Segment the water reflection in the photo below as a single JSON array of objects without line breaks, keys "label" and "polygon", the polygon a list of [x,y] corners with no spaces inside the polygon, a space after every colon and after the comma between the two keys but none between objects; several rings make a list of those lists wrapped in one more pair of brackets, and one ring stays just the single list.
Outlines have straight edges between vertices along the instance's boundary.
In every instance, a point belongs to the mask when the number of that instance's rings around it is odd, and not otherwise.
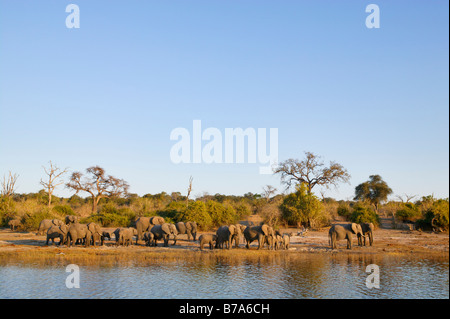
[{"label": "water reflection", "polygon": [[[67,274],[64,267],[70,262],[62,260],[57,262],[34,264],[7,263],[3,262],[0,266],[0,298],[284,298],[449,298],[449,268],[448,259],[412,258],[385,256],[338,255],[294,254],[277,254],[272,256],[232,258],[207,254],[194,259],[165,261],[146,260],[145,262],[124,261],[96,266],[79,264],[81,272],[81,289],[68,289],[64,286]],[[377,264],[380,268],[380,289],[368,289],[365,284],[368,275],[365,270],[368,264]]]}]

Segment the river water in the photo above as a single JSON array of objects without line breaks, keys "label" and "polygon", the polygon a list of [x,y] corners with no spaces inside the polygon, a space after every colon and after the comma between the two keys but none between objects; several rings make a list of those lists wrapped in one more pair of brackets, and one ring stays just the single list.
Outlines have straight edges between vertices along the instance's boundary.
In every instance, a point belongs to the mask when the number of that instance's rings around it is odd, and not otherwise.
[{"label": "river water", "polygon": [[[66,271],[66,263],[51,263],[27,264],[11,261],[0,263],[0,298],[201,298],[265,298],[280,299],[319,298],[449,298],[449,258],[377,256],[343,256],[316,254],[305,254],[295,257],[291,254],[260,258],[239,258],[235,259],[216,257],[212,254],[200,258],[185,260],[135,262],[133,261],[93,265],[78,264],[80,271],[80,288],[66,288],[66,279],[71,273]],[[379,288],[367,288],[366,279],[372,273],[366,273],[366,267],[371,264],[377,265],[379,270]]]}]

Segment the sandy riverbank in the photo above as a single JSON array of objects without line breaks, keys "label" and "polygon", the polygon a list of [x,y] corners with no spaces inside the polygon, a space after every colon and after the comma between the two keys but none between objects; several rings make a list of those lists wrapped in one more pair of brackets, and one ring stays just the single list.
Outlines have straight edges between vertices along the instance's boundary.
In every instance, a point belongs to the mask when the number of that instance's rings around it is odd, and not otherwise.
[{"label": "sandy riverbank", "polygon": [[[331,250],[328,244],[328,233],[326,229],[319,231],[310,231],[304,237],[297,236],[291,237],[291,246],[289,250],[270,251],[266,248],[260,251],[256,250],[256,242],[253,243],[250,250],[245,249],[243,241],[239,248],[228,251],[217,250],[211,251],[207,249],[200,251],[198,242],[187,241],[185,234],[179,237],[176,246],[164,247],[159,242],[158,247],[147,247],[143,244],[126,247],[116,247],[113,241],[107,241],[105,245],[85,248],[80,246],[68,248],[64,246],[45,246],[46,236],[38,236],[33,232],[13,232],[5,228],[0,230],[0,260],[7,260],[12,259],[26,263],[42,259],[65,258],[69,257],[88,261],[97,257],[114,261],[122,260],[130,260],[196,258],[209,254],[230,258],[237,257],[267,256],[271,254],[303,254],[307,253],[316,254],[367,255],[403,255],[407,256],[422,255],[449,258],[449,235],[444,233],[438,234],[427,232],[409,231],[386,229],[379,229],[374,232],[374,246],[358,247],[354,238],[353,250],[347,250],[345,241],[339,242],[337,250]],[[282,229],[281,231],[297,232],[296,229]]]}]

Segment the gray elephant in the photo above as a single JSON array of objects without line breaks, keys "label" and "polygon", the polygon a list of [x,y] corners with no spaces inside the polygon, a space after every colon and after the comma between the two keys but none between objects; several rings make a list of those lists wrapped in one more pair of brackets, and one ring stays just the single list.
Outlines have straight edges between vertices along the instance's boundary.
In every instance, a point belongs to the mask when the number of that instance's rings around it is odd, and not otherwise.
[{"label": "gray elephant", "polygon": [[[369,245],[372,246],[373,242],[373,234],[374,228],[375,228],[373,223],[361,223],[360,225],[361,227],[364,240],[364,246],[366,246],[366,235],[369,239]],[[360,241],[362,240],[361,236],[357,239]],[[362,242],[359,242],[360,245],[362,245]]]},{"label": "gray elephant", "polygon": [[21,225],[21,221],[18,219],[13,219],[8,222],[8,224],[10,227],[11,231],[15,231],[16,226],[17,227],[20,227]]},{"label": "gray elephant", "polygon": [[236,239],[234,238],[239,235],[240,231],[240,229],[234,225],[226,226],[226,225],[218,228],[216,232],[217,238],[215,248],[222,248],[222,249],[226,246],[227,250],[232,248],[232,241]]},{"label": "gray elephant", "polygon": [[163,217],[159,216],[154,216],[150,218],[150,223],[153,225],[161,225],[165,223],[165,221]]},{"label": "gray elephant", "polygon": [[111,240],[111,233],[107,231],[103,231],[102,233],[101,240],[101,244],[103,247],[105,239],[107,239]]},{"label": "gray elephant", "polygon": [[67,215],[65,218],[65,224],[68,225],[75,223],[79,222],[78,221],[78,217],[74,215]]},{"label": "gray elephant", "polygon": [[174,241],[173,245],[177,244],[176,243],[176,239],[178,232],[175,225],[169,223],[165,223],[161,225],[154,225],[151,229],[151,231],[154,235],[153,245],[157,247],[157,240],[161,240],[161,238],[164,242],[164,247],[168,247],[168,242],[171,234],[172,235],[174,236]]},{"label": "gray elephant", "polygon": [[154,240],[154,234],[150,231],[148,231],[143,234],[143,239],[146,244],[146,246],[151,246]]},{"label": "gray elephant", "polygon": [[274,249],[277,250],[283,247],[283,238],[280,232],[277,230],[274,235],[274,241],[273,246],[274,244]]},{"label": "gray elephant", "polygon": [[246,226],[242,224],[235,224],[236,229],[237,231],[233,236],[232,241],[234,241],[236,249],[237,248],[238,248],[240,243],[240,239],[243,235],[243,233],[247,226]]},{"label": "gray elephant", "polygon": [[90,231],[92,235],[91,244],[92,244],[95,246],[98,241],[102,246],[103,242],[102,238],[103,234],[101,228],[98,224],[91,222],[92,223],[88,223],[87,226]]},{"label": "gray elephant", "polygon": [[340,240],[347,240],[347,249],[352,249],[352,241],[353,235],[359,236],[363,236],[361,226],[355,223],[349,224],[337,224],[330,227],[329,234],[329,241],[332,249],[336,249],[336,242]]},{"label": "gray elephant", "polygon": [[150,230],[153,225],[151,224],[150,219],[153,217],[140,217],[136,220],[135,225],[137,231],[136,244],[141,240],[144,233]]},{"label": "gray elephant", "polygon": [[187,237],[189,241],[190,241],[192,237],[194,241],[196,241],[197,231],[197,224],[198,223],[189,221],[187,222],[179,222],[175,224],[176,228],[177,228],[178,234],[187,234]]},{"label": "gray elephant", "polygon": [[200,250],[203,250],[204,245],[209,244],[210,250],[213,250],[217,240],[217,235],[215,234],[203,234],[199,236]]},{"label": "gray elephant", "polygon": [[38,230],[37,235],[41,235],[48,230],[51,226],[56,225],[54,226],[59,226],[64,224],[64,222],[60,220],[56,219],[44,219],[40,222]]},{"label": "gray elephant", "polygon": [[71,247],[71,245],[76,243],[78,240],[83,241],[84,241],[85,245],[85,248],[89,246],[91,241],[92,235],[91,231],[88,229],[87,225],[83,224],[75,223],[71,223],[68,230],[67,239],[68,247]]},{"label": "gray elephant", "polygon": [[288,250],[290,246],[290,238],[292,235],[292,233],[284,233],[282,236],[282,244],[281,246],[286,250]]},{"label": "gray elephant", "polygon": [[132,227],[127,227],[129,228],[119,228],[119,230],[116,239],[116,245],[124,245],[128,246],[133,243],[132,242],[133,236],[137,236],[137,231],[136,229]]},{"label": "gray elephant", "polygon": [[47,230],[47,236],[46,245],[49,245],[49,240],[51,239],[52,240],[52,244],[55,245],[55,239],[59,237],[60,240],[58,244],[59,246],[62,244],[66,243],[67,239],[68,229],[70,228],[64,224],[59,226],[53,225]]},{"label": "gray elephant", "polygon": [[[250,245],[253,241],[258,240],[258,248],[256,249],[261,249],[264,245],[264,243],[268,240],[267,238],[273,234],[273,228],[267,225],[268,224],[264,224],[260,226],[248,226],[244,231],[244,237],[246,241],[246,248],[249,249]],[[270,242],[269,244],[269,249],[270,247]]]}]

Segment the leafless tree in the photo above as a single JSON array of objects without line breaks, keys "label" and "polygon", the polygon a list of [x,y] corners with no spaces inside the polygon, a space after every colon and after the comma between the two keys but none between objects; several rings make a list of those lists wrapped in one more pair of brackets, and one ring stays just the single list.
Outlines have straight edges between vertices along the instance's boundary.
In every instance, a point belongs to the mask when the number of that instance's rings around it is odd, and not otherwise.
[{"label": "leafless tree", "polygon": [[87,192],[91,195],[93,203],[92,210],[94,214],[97,210],[97,205],[101,198],[121,197],[127,194],[129,186],[127,182],[122,179],[116,178],[110,175],[106,176],[104,169],[98,166],[88,167],[86,171],[90,176],[85,178],[81,172],[73,172],[69,182],[66,187],[76,191],[76,194],[81,191]]},{"label": "leafless tree", "polygon": [[186,208],[188,205],[189,201],[189,197],[192,191],[192,186],[193,178],[194,177],[190,176],[188,189],[186,199]]},{"label": "leafless tree", "polygon": [[48,169],[43,166],[44,171],[48,177],[48,181],[47,182],[42,180],[41,178],[40,183],[47,191],[48,193],[48,205],[50,208],[53,193],[56,187],[64,183],[64,181],[60,178],[68,171],[68,167],[63,170],[62,170],[56,166],[55,167],[51,161],[49,161],[50,166]]},{"label": "leafless tree", "polygon": [[[413,199],[418,196],[416,195],[412,195],[404,194],[403,196],[401,195],[396,195],[397,198],[403,203],[408,203]],[[403,197],[404,195],[405,199]]]},{"label": "leafless tree", "polygon": [[277,189],[270,185],[267,185],[263,187],[263,195],[267,202],[269,202],[271,197],[274,195],[277,190]]},{"label": "leafless tree", "polygon": [[4,196],[10,197],[11,196],[15,193],[15,186],[19,175],[15,174],[13,175],[10,170],[7,178],[4,174],[2,185],[2,188],[1,195]]},{"label": "leafless tree", "polygon": [[279,164],[274,170],[274,174],[281,174],[281,180],[289,189],[293,184],[298,184],[305,183],[309,194],[311,192],[314,186],[318,185],[328,187],[331,185],[337,186],[338,182],[349,182],[350,176],[345,168],[341,165],[332,161],[327,168],[323,162],[320,162],[320,157],[310,152],[305,152],[306,158],[301,161],[297,159],[289,159]]}]

